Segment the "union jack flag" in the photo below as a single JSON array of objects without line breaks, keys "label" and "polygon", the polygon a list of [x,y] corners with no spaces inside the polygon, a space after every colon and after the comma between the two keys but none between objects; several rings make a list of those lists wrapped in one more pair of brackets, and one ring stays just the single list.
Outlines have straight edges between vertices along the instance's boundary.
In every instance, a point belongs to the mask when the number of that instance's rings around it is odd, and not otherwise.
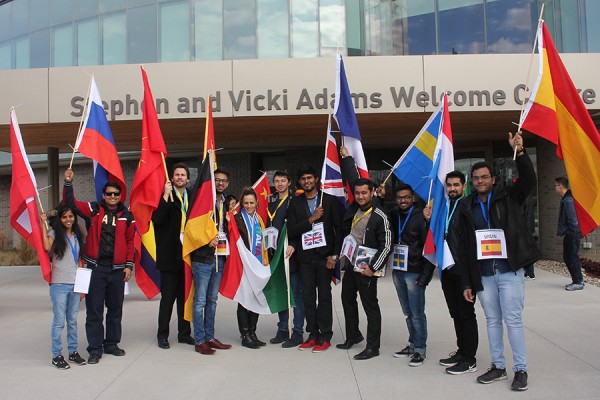
[{"label": "union jack flag", "polygon": [[323,235],[321,231],[313,231],[306,233],[303,238],[304,240],[304,244],[306,248],[313,248],[319,246],[323,244],[324,239]]}]

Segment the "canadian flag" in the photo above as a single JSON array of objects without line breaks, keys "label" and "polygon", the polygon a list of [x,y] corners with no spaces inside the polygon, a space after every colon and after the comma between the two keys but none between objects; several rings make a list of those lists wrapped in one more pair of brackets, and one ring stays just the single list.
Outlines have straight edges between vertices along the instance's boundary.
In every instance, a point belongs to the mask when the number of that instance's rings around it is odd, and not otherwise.
[{"label": "canadian flag", "polygon": [[37,190],[37,186],[35,178],[24,149],[22,138],[14,107],[11,111],[10,133],[12,160],[12,182],[10,190],[10,221],[11,225],[35,250],[38,256],[42,272],[43,278],[50,284],[51,272],[51,267],[48,254],[43,247],[40,219],[36,202]]}]

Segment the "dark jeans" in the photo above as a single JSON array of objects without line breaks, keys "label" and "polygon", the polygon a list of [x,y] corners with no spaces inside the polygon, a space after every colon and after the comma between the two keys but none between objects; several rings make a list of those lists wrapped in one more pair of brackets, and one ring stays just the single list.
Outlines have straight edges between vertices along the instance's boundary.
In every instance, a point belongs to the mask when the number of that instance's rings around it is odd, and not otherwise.
[{"label": "dark jeans", "polygon": [[377,296],[377,282],[378,278],[372,277],[366,277],[356,272],[347,269],[342,280],[342,291],[341,296],[345,319],[346,339],[354,340],[360,338],[362,335],[359,329],[359,313],[357,299],[357,293],[360,294],[360,298],[367,317],[367,341],[366,348],[379,350],[380,346],[381,328],[381,314]]},{"label": "dark jeans", "polygon": [[247,309],[238,303],[237,312],[238,325],[239,329],[241,335],[244,336],[248,334],[256,334],[257,322],[260,315]]},{"label": "dark jeans", "polygon": [[159,307],[157,338],[168,339],[169,335],[169,327],[174,303],[177,302],[178,332],[178,338],[180,339],[191,335],[191,330],[190,323],[184,319],[184,305],[185,301],[184,294],[184,281],[185,283],[184,270],[173,272],[160,271],[161,283],[161,299]]},{"label": "dark jeans", "polygon": [[472,303],[465,300],[463,296],[463,289],[460,276],[447,271],[442,273],[442,288],[451,318],[453,318],[458,350],[456,353],[469,362],[475,362],[478,345],[478,330],[475,311],[475,301]]},{"label": "dark jeans", "polygon": [[333,320],[332,309],[331,281],[333,270],[326,269],[326,260],[315,258],[309,263],[301,263],[299,264],[302,287],[302,290],[306,321],[306,330],[309,334],[309,338],[326,342],[330,342],[333,334],[332,329]]},{"label": "dark jeans", "polygon": [[[302,335],[304,332],[304,320],[305,318],[304,305],[302,297],[302,291],[299,272],[290,272],[290,287],[293,297],[295,305],[293,309],[293,331]],[[278,326],[278,330],[286,332],[289,330],[289,310],[285,310],[278,313],[279,319]]]},{"label": "dark jeans", "polygon": [[572,278],[572,282],[579,284],[583,283],[583,278],[581,269],[581,265],[579,257],[579,251],[580,245],[579,238],[574,236],[569,235],[565,235],[563,239],[563,258],[566,265]]},{"label": "dark jeans", "polygon": [[[98,266],[92,272],[88,294],[86,296],[86,308],[87,312],[85,325],[88,344],[87,350],[89,354],[101,355],[105,351],[110,352],[116,348],[121,339],[122,329],[121,330],[122,311],[124,296],[124,279],[125,275],[123,270],[113,270],[112,267]],[[105,305],[107,310],[106,315],[106,335],[104,329],[104,309]]]}]

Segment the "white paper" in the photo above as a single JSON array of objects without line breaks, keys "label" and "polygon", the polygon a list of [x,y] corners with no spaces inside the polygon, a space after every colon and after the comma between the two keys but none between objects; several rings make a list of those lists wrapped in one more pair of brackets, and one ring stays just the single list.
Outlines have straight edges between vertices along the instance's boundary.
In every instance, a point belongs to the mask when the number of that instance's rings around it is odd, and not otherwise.
[{"label": "white paper", "polygon": [[313,224],[311,231],[302,234],[302,246],[303,250],[318,248],[326,246],[326,241],[324,231],[324,226],[322,222],[320,223]]},{"label": "white paper", "polygon": [[355,250],[357,247],[357,242],[352,235],[349,235],[344,238],[341,251],[340,253],[340,257],[346,257],[351,263],[352,261]]},{"label": "white paper", "polygon": [[88,293],[91,279],[92,270],[87,268],[77,268],[74,286],[74,292],[86,294]]},{"label": "white paper", "polygon": [[442,269],[444,270],[453,267],[455,264],[455,262],[452,255],[447,242],[448,241],[444,240],[443,255],[443,262]]},{"label": "white paper", "polygon": [[124,295],[129,295],[130,293],[130,289],[129,282],[125,282],[124,287]]},{"label": "white paper", "polygon": [[484,230],[476,230],[477,250],[477,256],[478,260],[493,259],[507,259],[507,252],[505,236],[502,229],[486,229]]}]

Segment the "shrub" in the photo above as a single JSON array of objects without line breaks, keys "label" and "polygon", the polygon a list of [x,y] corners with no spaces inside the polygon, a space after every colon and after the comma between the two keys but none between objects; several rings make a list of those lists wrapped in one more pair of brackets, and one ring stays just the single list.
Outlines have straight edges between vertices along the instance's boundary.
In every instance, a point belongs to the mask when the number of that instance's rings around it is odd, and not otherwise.
[{"label": "shrub", "polygon": [[0,250],[4,250],[7,248],[8,236],[4,230],[0,230]]},{"label": "shrub", "polygon": [[600,277],[600,262],[595,261],[585,258],[581,258],[581,263],[582,267],[588,275],[595,277]]},{"label": "shrub", "polygon": [[32,246],[24,239],[22,237],[20,240],[19,247],[17,248],[17,252],[19,257],[20,265],[35,265],[40,264],[36,253]]}]

